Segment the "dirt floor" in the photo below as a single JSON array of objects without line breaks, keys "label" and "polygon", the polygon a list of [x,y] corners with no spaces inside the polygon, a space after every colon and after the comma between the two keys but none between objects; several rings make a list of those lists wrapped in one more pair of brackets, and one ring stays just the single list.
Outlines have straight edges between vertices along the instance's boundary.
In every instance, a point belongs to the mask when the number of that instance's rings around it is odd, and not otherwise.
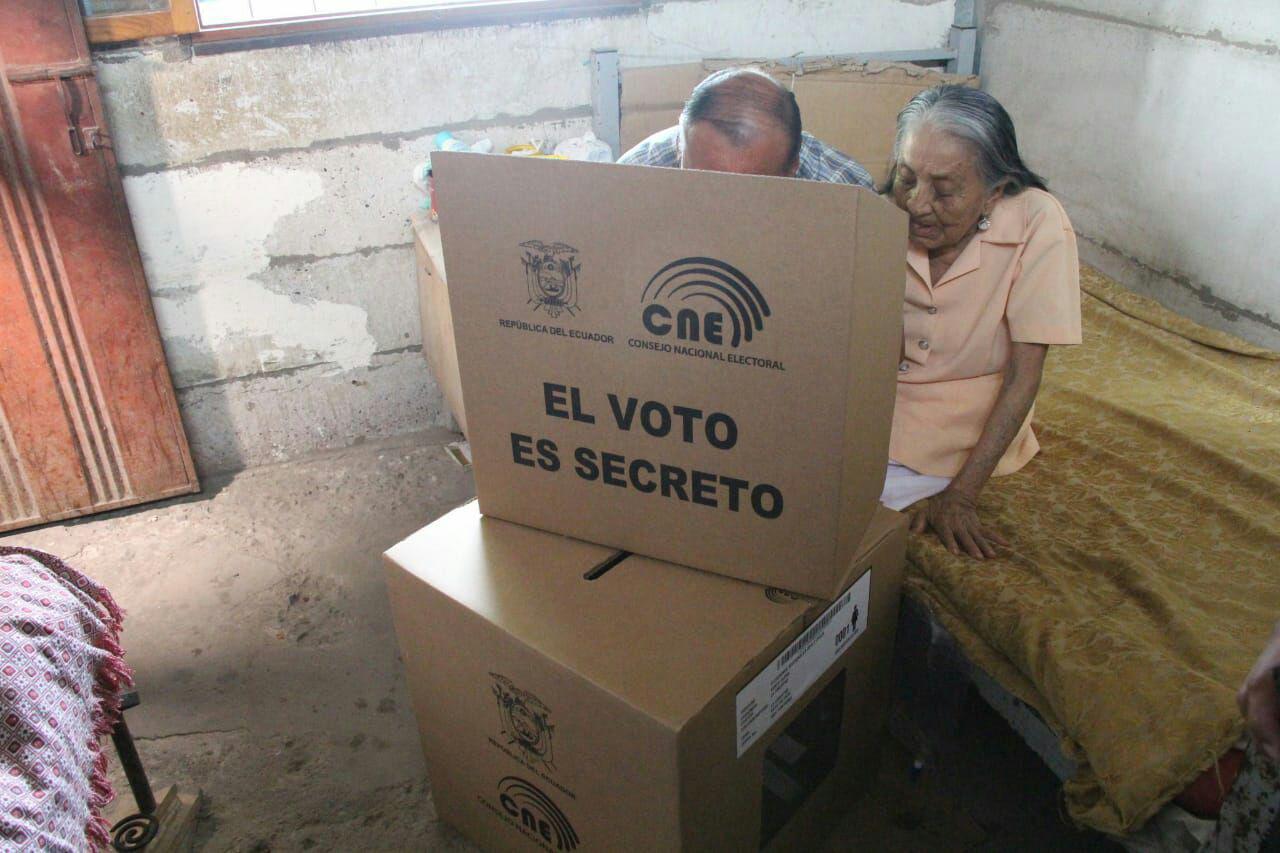
[{"label": "dirt floor", "polygon": [[[195,848],[210,851],[447,851],[476,849],[436,817],[392,630],[379,557],[384,549],[473,495],[471,476],[444,448],[459,436],[436,430],[204,481],[201,495],[0,537],[0,541],[52,551],[108,586],[127,610],[125,644],[143,702],[127,716],[154,784],[202,788],[206,797]],[[1062,821],[1055,778],[979,699],[970,697],[954,752],[922,774],[912,774],[910,756],[886,736],[876,793],[848,806],[824,849],[882,851],[1078,851],[1108,849],[1108,842]],[[117,768],[116,789],[129,796]]]}]

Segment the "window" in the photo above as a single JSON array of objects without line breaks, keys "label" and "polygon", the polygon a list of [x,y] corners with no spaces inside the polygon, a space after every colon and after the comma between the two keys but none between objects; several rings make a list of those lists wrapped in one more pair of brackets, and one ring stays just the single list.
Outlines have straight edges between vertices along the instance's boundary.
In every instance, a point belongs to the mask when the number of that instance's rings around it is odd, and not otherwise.
[{"label": "window", "polygon": [[762,768],[761,848],[765,847],[827,778],[836,765],[841,746],[847,669],[843,669],[767,747]]},{"label": "window", "polygon": [[156,36],[194,33],[199,28],[193,0],[80,0],[88,40],[94,44],[123,42]]},{"label": "window", "polygon": [[393,11],[434,10],[462,7],[481,7],[498,5],[509,7],[536,5],[548,5],[542,0],[515,0],[498,4],[473,0],[437,0],[433,3],[410,0],[195,0],[202,28],[324,18]]},{"label": "window", "polygon": [[82,0],[82,8],[85,15],[91,17],[140,13],[168,12],[169,8],[169,0]]},{"label": "window", "polygon": [[323,31],[342,37],[378,28],[423,27],[493,24],[532,20],[538,17],[572,15],[637,8],[646,0],[80,0],[90,43],[99,44],[124,42],[156,36],[191,34],[197,40],[241,39]]}]

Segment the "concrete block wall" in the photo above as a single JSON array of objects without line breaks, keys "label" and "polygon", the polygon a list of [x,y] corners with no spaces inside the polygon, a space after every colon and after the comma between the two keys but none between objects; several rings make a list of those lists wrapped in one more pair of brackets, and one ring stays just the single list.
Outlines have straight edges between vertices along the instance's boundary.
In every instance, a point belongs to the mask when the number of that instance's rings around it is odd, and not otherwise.
[{"label": "concrete block wall", "polygon": [[512,26],[489,26],[201,55],[175,40],[98,53],[96,59],[115,149],[193,453],[203,475],[280,460],[316,450],[448,423],[441,396],[422,359],[409,215],[419,198],[408,177],[437,131],[448,128],[466,138],[491,137],[498,148],[535,138],[557,141],[590,128],[590,49],[617,47],[625,64],[662,64],[708,57],[819,54],[928,48],[945,45],[955,0],[682,0],[643,7],[635,12]]},{"label": "concrete block wall", "polygon": [[1196,2],[1133,0],[987,0],[983,14],[981,70],[984,87],[1002,100],[1016,121],[1020,144],[1031,165],[1049,178],[1051,188],[1062,200],[1080,237],[1081,256],[1126,285],[1202,322],[1280,351],[1280,242],[1271,235],[1276,197],[1280,197],[1280,161],[1275,135],[1280,94],[1280,4],[1273,0],[1203,0]]}]

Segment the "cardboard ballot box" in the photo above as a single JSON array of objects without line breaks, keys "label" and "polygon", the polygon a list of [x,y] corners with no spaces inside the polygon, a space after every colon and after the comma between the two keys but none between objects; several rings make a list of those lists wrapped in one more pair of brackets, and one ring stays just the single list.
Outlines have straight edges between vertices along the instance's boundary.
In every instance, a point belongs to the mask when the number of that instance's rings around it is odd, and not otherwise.
[{"label": "cardboard ballot box", "polygon": [[423,352],[432,374],[461,432],[466,434],[467,427],[462,398],[452,320],[438,223],[432,221],[425,211],[417,211],[412,219],[415,236],[415,247]]},{"label": "cardboard ballot box", "polygon": [[386,552],[388,584],[393,616],[424,747],[436,809],[441,816],[487,849],[617,851],[791,849],[814,832],[830,800],[871,779],[887,707],[889,669],[906,541],[902,516],[883,509],[874,517],[849,573],[850,586],[833,602],[820,602],[481,516],[473,502],[448,514]]},{"label": "cardboard ballot box", "polygon": [[883,484],[899,354],[906,237],[906,214],[873,193],[848,186],[768,177],[466,154],[432,155],[437,191],[445,201],[441,230],[478,498],[486,515],[817,597],[831,598],[876,508]]}]

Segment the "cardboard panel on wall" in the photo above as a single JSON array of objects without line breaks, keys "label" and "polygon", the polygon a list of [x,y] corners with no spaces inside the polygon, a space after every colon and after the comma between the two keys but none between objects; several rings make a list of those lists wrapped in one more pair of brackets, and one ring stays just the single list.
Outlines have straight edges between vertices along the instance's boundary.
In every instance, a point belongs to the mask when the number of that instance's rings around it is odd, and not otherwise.
[{"label": "cardboard panel on wall", "polygon": [[[977,86],[976,76],[950,75],[913,65],[897,63],[842,64],[815,62],[805,65],[802,74],[778,65],[754,64],[794,90],[801,112],[804,129],[858,161],[872,174],[877,186],[886,178],[898,111],[919,91],[945,82]],[[622,72],[622,146],[624,151],[651,133],[676,123],[685,98],[700,80],[727,63],[711,62],[644,68],[624,68]]]},{"label": "cardboard panel on wall", "polygon": [[620,134],[622,152],[626,151],[651,134],[674,125],[691,91],[710,71],[703,63],[686,63],[678,65],[629,68],[621,69],[620,119],[621,123]]},{"label": "cardboard panel on wall", "polygon": [[843,594],[833,602],[815,601],[638,556],[618,560],[609,549],[481,516],[473,503],[443,517],[386,552],[389,598],[439,815],[490,850],[805,850],[830,802],[872,781],[888,705],[888,680],[905,548],[904,518],[881,507],[856,553]]},{"label": "cardboard panel on wall", "polygon": [[480,509],[487,515],[822,598],[831,597],[877,504],[883,483],[901,337],[902,266],[906,248],[906,216],[876,194],[849,186],[777,178],[443,152],[433,158],[437,189],[448,213],[440,223]]}]

